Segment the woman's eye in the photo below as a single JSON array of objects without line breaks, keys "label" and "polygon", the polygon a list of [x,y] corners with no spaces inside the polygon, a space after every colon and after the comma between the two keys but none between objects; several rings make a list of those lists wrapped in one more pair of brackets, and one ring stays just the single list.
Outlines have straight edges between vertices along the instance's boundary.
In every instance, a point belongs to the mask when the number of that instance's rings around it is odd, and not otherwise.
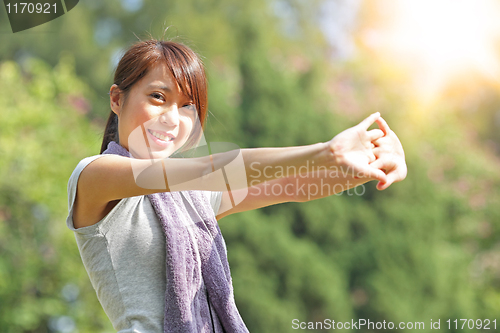
[{"label": "woman's eye", "polygon": [[193,111],[197,110],[196,109],[195,105],[193,104],[187,104],[183,106],[183,108]]},{"label": "woman's eye", "polygon": [[178,111],[182,113],[182,114],[191,118],[197,116],[196,107],[194,104],[186,104]]},{"label": "woman's eye", "polygon": [[151,93],[153,94],[149,95],[155,99],[161,100],[163,101],[164,99],[162,95],[158,93]]}]

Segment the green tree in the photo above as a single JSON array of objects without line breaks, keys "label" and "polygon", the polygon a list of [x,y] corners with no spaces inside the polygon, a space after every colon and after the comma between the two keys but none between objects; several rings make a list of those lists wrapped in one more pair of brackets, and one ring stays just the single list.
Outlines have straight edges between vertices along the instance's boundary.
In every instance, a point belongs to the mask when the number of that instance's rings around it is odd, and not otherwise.
[{"label": "green tree", "polygon": [[66,327],[76,324],[80,332],[93,332],[110,326],[105,319],[81,263],[71,232],[64,225],[66,210],[66,184],[71,171],[82,156],[91,154],[97,149],[99,138],[97,129],[86,120],[84,115],[90,108],[88,100],[92,93],[74,74],[73,58],[65,55],[54,68],[38,60],[29,61],[23,70],[14,62],[0,62],[0,149],[1,153],[0,176],[0,324],[3,332],[49,332],[50,327],[54,332],[62,325]]}]

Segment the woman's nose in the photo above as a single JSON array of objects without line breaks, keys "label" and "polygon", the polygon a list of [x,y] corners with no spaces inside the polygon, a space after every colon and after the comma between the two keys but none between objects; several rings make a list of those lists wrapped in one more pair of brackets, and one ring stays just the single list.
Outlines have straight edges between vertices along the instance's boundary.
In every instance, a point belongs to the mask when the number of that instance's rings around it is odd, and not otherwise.
[{"label": "woman's nose", "polygon": [[178,109],[176,105],[172,105],[169,109],[164,112],[160,117],[161,122],[165,123],[169,126],[178,126],[179,124],[179,113]]}]

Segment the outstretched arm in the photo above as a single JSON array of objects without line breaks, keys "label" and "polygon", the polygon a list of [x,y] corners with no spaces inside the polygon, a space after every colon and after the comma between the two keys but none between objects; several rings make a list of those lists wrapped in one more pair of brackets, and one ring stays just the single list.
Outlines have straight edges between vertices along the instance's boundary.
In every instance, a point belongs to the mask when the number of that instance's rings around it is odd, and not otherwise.
[{"label": "outstretched arm", "polygon": [[[383,182],[387,180],[384,172],[369,164],[377,159],[372,150],[374,141],[383,137],[384,133],[381,129],[367,130],[371,125],[381,117],[378,113],[369,116],[359,124],[342,132],[326,143],[320,143],[306,146],[277,148],[264,148],[233,150],[200,158],[179,159],[171,158],[160,160],[142,172],[135,182],[142,188],[165,191],[198,190],[227,190],[225,181],[232,180],[231,189],[245,188],[284,177],[286,169],[286,176],[293,176],[303,173],[313,172],[319,168],[328,169],[342,169],[342,172],[349,172],[359,178],[366,179],[376,179]],[[223,171],[225,180],[220,181],[223,174],[219,171]],[[144,161],[135,162],[130,163],[144,163]]]},{"label": "outstretched arm", "polygon": [[[233,207],[227,192],[223,193],[222,203],[217,216],[218,219],[231,214],[285,202],[304,202],[321,198],[336,194],[373,180],[379,180],[377,188],[381,190],[385,189],[395,182],[403,180],[406,176],[407,170],[403,148],[397,136],[389,127],[383,118],[379,117],[375,120],[383,133],[382,137],[376,138],[368,145],[375,159],[370,162],[370,166],[386,173],[387,178],[383,181],[373,176],[361,177],[353,165],[333,166],[329,168],[319,167],[307,173],[289,175],[263,183],[250,186],[246,197],[242,202]],[[354,127],[347,133],[352,134],[353,130],[359,130]],[[233,196],[238,196],[237,191]],[[364,164],[362,160],[357,161]],[[237,190],[241,192],[245,190]]]},{"label": "outstretched arm", "polygon": [[[166,158],[151,165],[151,161],[126,158],[114,155],[102,157],[89,164],[82,172],[79,178],[75,206],[74,220],[77,225],[79,221],[99,221],[109,209],[110,202],[129,197],[167,191],[196,190],[227,191],[225,180],[237,178],[241,173],[241,167],[233,164],[235,152],[231,151],[198,158]],[[381,116],[377,113],[371,115],[356,126],[342,132],[329,141],[308,146],[279,148],[244,149],[240,151],[246,172],[246,179],[238,179],[236,188],[246,188],[284,177],[274,173],[265,173],[269,169],[286,169],[289,176],[295,176],[303,172],[308,173],[318,167],[350,169],[360,179],[376,179],[384,183],[388,182],[385,173],[379,169],[369,164],[377,159],[372,150],[372,143],[385,135],[381,129],[367,130]],[[224,167],[225,179],[221,179],[221,173],[215,171]],[[266,198],[266,205],[273,203],[272,199]],[[143,170],[137,178],[137,170]],[[89,214],[93,214],[89,219]]]}]

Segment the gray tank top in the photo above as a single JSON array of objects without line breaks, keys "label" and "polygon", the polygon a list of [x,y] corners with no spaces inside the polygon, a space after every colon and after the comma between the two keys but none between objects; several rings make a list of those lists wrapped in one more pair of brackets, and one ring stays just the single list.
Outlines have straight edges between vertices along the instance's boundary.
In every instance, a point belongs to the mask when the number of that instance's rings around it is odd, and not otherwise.
[{"label": "gray tank top", "polygon": [[[83,169],[96,159],[106,155],[96,155],[82,160],[73,171],[68,183],[68,210],[67,225],[74,233],[82,260],[101,305],[118,333],[156,333],[163,332],[166,281],[165,268],[165,238],[157,217],[147,196],[124,198],[99,222],[91,226],[75,229],[72,220],[73,208],[79,176]],[[222,193],[205,191],[215,212],[220,208]]]}]

